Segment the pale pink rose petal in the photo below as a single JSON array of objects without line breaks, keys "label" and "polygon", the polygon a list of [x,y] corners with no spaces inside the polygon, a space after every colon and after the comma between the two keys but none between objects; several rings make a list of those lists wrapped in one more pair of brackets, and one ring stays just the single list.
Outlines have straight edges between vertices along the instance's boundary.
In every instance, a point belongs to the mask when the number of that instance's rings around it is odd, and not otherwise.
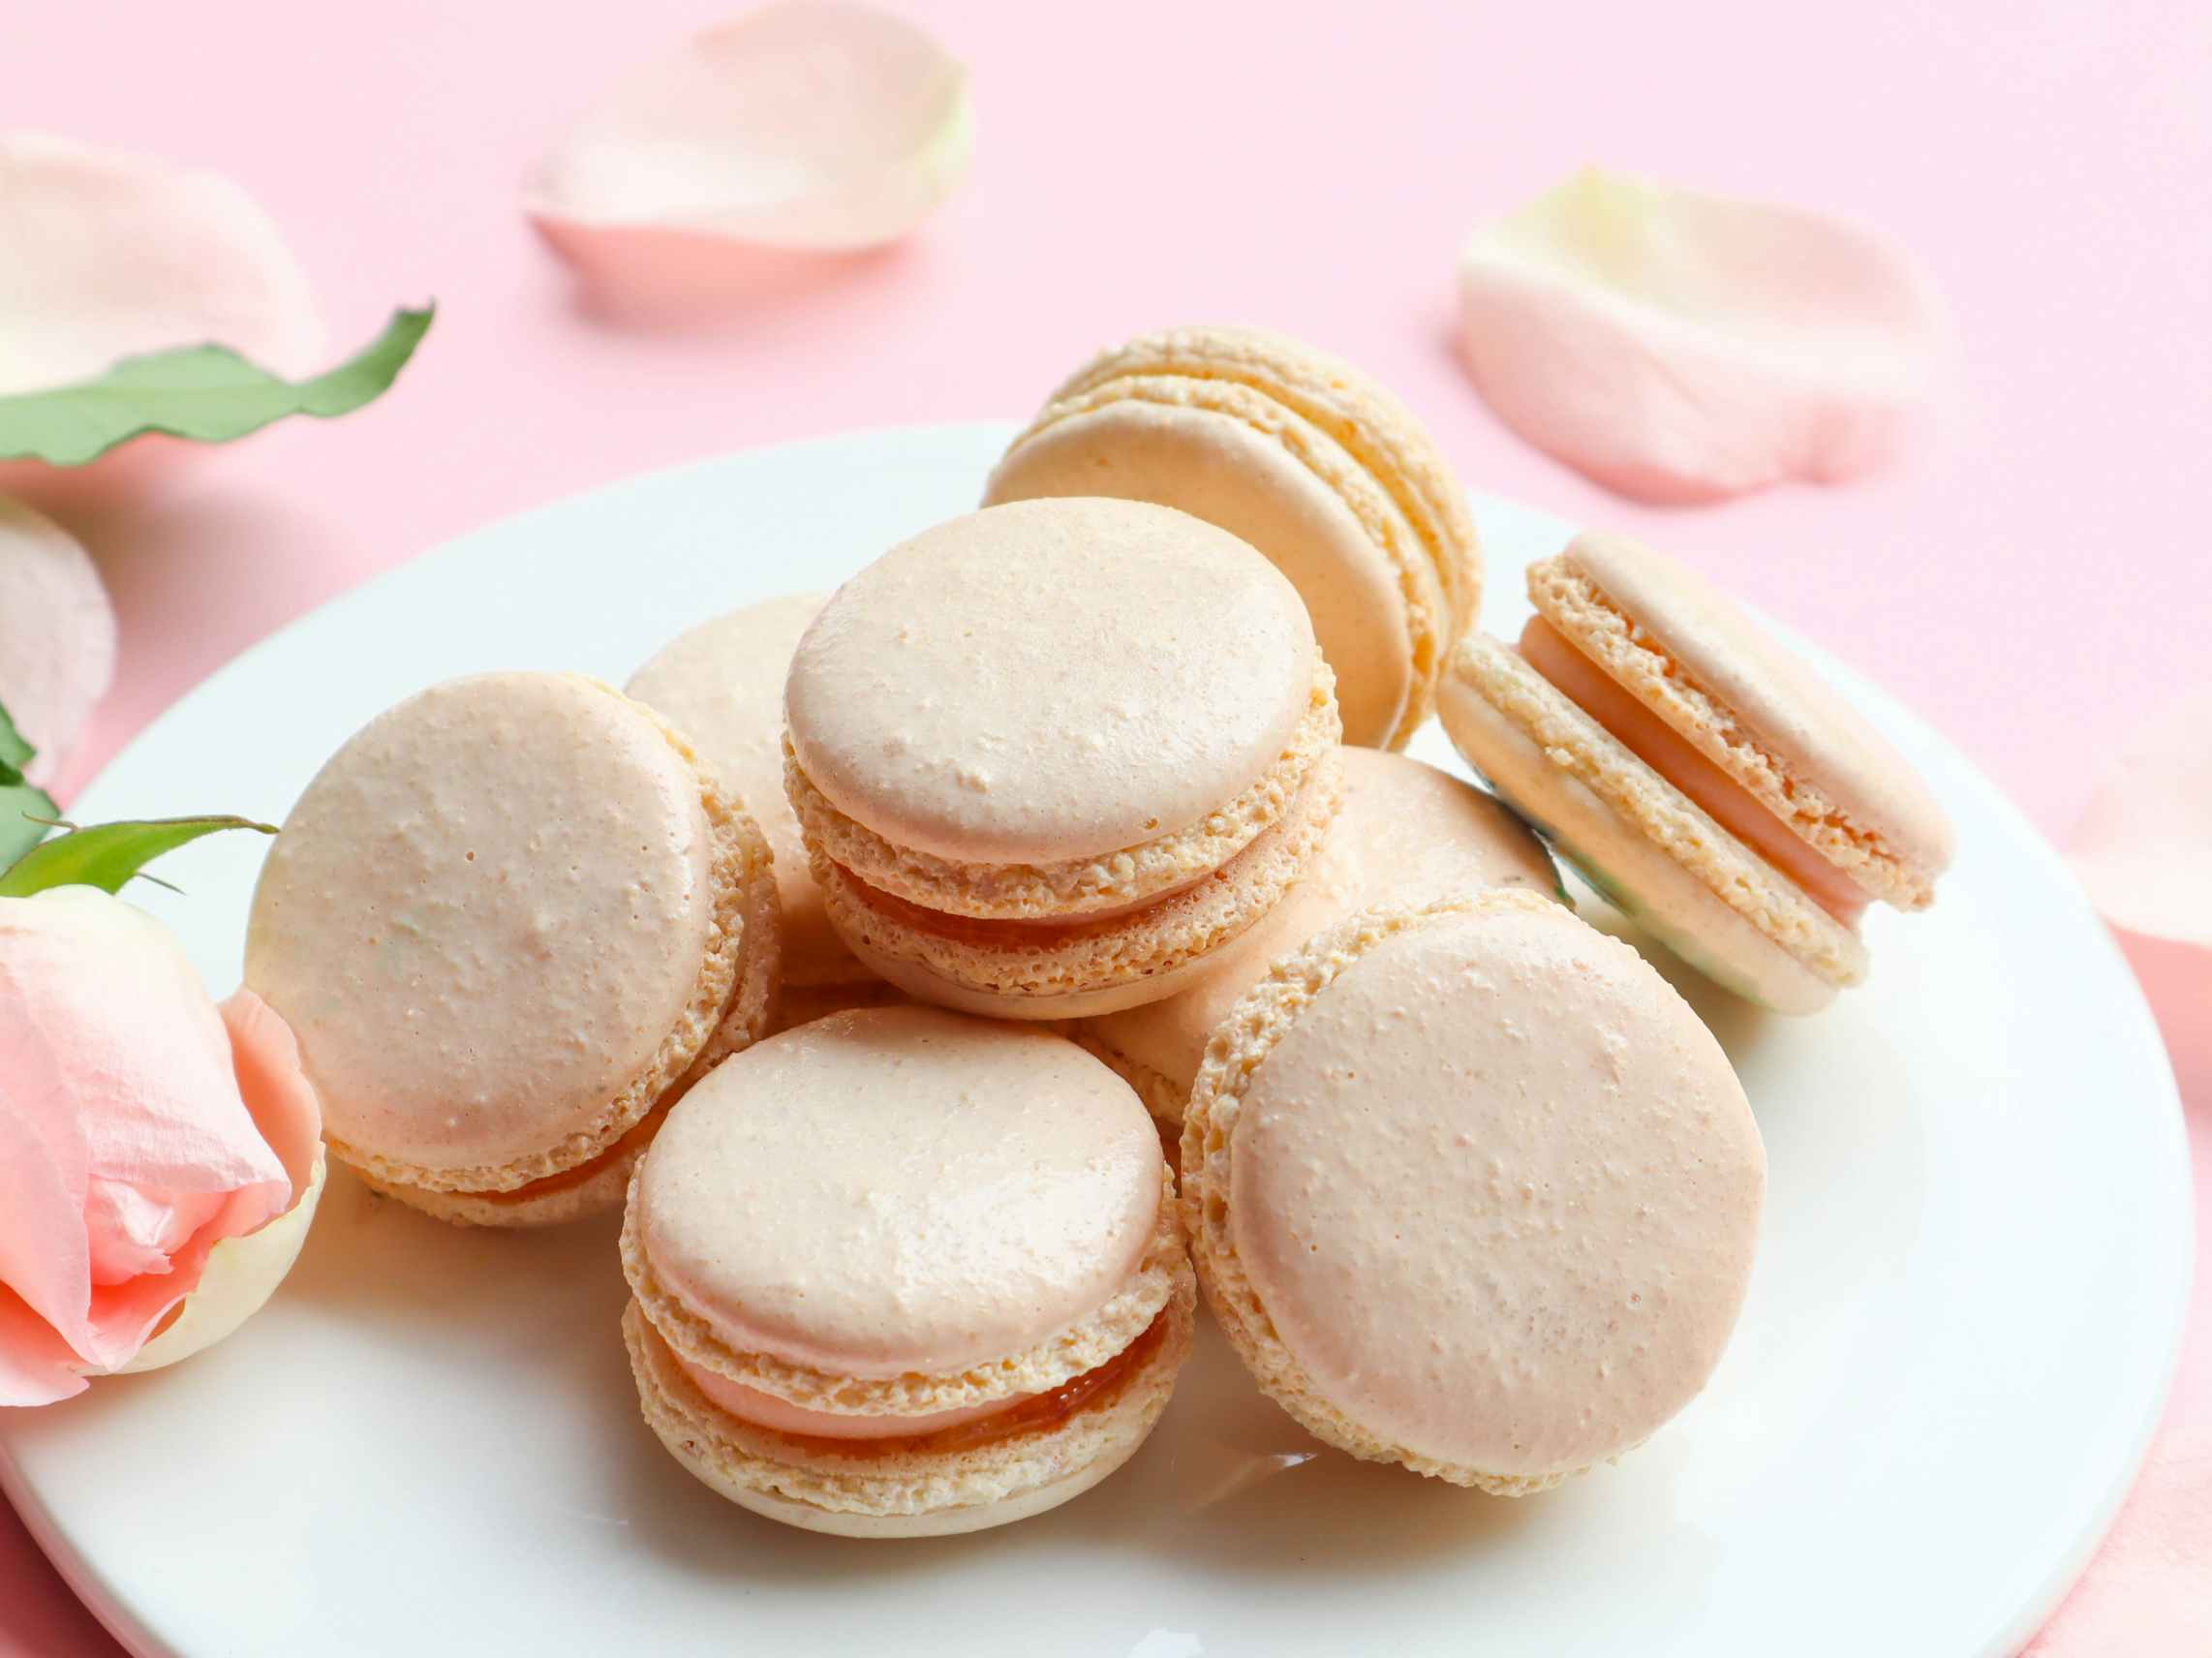
[{"label": "pale pink rose petal", "polygon": [[2071,842],[2072,859],[2100,910],[2109,920],[2133,932],[2212,949],[2212,689],[2207,687],[2169,709],[2129,742],[2100,786]]},{"label": "pale pink rose petal", "polygon": [[28,770],[33,783],[49,781],[72,749],[113,678],[117,641],[117,621],[98,572],[81,545],[61,528],[28,507],[0,496],[0,699],[21,735],[40,751]]},{"label": "pale pink rose petal", "polygon": [[590,233],[650,230],[696,233],[777,249],[852,250],[881,245],[906,234],[947,197],[965,174],[972,148],[973,117],[963,66],[922,30],[891,15],[839,0],[783,0],[691,37],[676,51],[632,73],[542,157],[524,187],[524,207],[565,253],[591,258]]},{"label": "pale pink rose petal", "polygon": [[236,1080],[244,1102],[263,1141],[277,1155],[292,1182],[293,1201],[306,1191],[321,1146],[322,1120],[319,1097],[305,1076],[295,1035],[289,1025],[255,993],[242,987],[219,1007],[230,1039]]},{"label": "pale pink rose petal", "polygon": [[225,344],[279,374],[303,374],[316,366],[323,341],[307,278],[265,213],[232,181],[146,156],[105,150],[46,134],[0,135],[0,223],[7,226],[7,258],[0,261],[0,396],[94,378],[122,356],[209,342]]},{"label": "pale pink rose petal", "polygon": [[[25,900],[0,900],[0,1075],[7,1078],[6,1137],[0,1155],[14,1184],[0,1199],[0,1277],[55,1334],[85,1371],[108,1370],[132,1358],[169,1311],[196,1286],[212,1246],[250,1233],[292,1207],[295,1182],[242,1099],[230,1032],[173,936],[132,906],[90,888],[64,888]],[[278,1106],[288,1150],[296,1136],[291,1106]],[[37,1352],[17,1350],[12,1364],[36,1373]],[[0,1392],[0,1403],[28,1401]]]},{"label": "pale pink rose petal", "polygon": [[1531,443],[1611,489],[1639,500],[1677,504],[1721,500],[1788,479],[1840,483],[1890,464],[1930,422],[1950,382],[1951,331],[1933,285],[1916,260],[1886,236],[1853,223],[1807,210],[1729,199],[1592,169],[1475,233],[1463,249],[1459,272],[1463,355],[1479,389],[1502,419]]}]

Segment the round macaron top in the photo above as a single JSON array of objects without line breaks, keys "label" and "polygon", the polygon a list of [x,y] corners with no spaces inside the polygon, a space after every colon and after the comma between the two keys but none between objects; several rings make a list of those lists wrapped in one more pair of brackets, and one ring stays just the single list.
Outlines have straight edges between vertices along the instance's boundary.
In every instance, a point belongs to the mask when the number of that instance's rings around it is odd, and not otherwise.
[{"label": "round macaron top", "polygon": [[834,933],[814,880],[783,783],[783,696],[792,652],[825,599],[816,594],[786,596],[756,603],[698,625],[675,638],[633,675],[625,691],[661,714],[694,746],[700,758],[757,821],[771,848],[782,909],[782,970],[784,983],[808,986],[859,981],[869,976]]},{"label": "round macaron top", "polygon": [[1824,679],[1702,575],[1665,554],[1622,537],[1584,532],[1561,555],[1566,566],[1589,581],[1775,756],[1788,778],[1818,789],[1855,823],[1874,831],[1905,862],[1931,880],[1951,860],[1954,831],[1912,765]]},{"label": "round macaron top", "polygon": [[1459,778],[1415,759],[1373,749],[1347,747],[1337,751],[1345,781],[1342,803],[1321,849],[1304,874],[1266,916],[1214,954],[1196,982],[1172,997],[1094,1019],[1090,1029],[1115,1052],[1187,1089],[1213,1033],[1245,991],[1264,977],[1273,962],[1353,912],[1386,901],[1403,906],[1505,885],[1556,893],[1558,874],[1539,840],[1498,802]]},{"label": "round macaron top", "polygon": [[1321,1396],[1367,1432],[1442,1462],[1505,1477],[1569,1473],[1638,1444],[1701,1390],[1731,1334],[1748,1283],[1765,1188],[1764,1148],[1740,1087],[1718,1044],[1674,990],[1628,946],[1524,894],[1498,894],[1465,908],[1430,910],[1366,950],[1299,1010],[1245,1083],[1233,1129],[1228,1220],[1237,1255],[1275,1331]]},{"label": "round macaron top", "polygon": [[649,1066],[692,1002],[714,932],[713,840],[696,771],[651,715],[597,681],[568,674],[502,673],[442,683],[379,716],[337,752],[308,786],[271,848],[255,896],[247,942],[245,979],[292,1028],[333,1140],[393,1161],[438,1171],[520,1160],[591,1124]]},{"label": "round macaron top", "polygon": [[1011,503],[952,520],[897,546],[835,594],[799,644],[785,692],[789,742],[810,782],[838,810],[894,844],[967,863],[1050,863],[1118,851],[1188,827],[1257,782],[1288,748],[1311,702],[1319,659],[1312,628],[1295,588],[1237,537],[1180,512],[1144,503],[1080,498]]},{"label": "round macaron top", "polygon": [[1100,1062],[1062,1037],[912,1005],[850,1011],[785,1031],[724,1061],[674,1107],[645,1159],[633,1198],[642,1247],[661,1284],[730,1347],[840,1376],[874,1378],[962,1370],[1033,1349],[1103,1306],[1139,1270],[1157,1224],[1163,1173],[1157,1134],[1133,1091]]}]

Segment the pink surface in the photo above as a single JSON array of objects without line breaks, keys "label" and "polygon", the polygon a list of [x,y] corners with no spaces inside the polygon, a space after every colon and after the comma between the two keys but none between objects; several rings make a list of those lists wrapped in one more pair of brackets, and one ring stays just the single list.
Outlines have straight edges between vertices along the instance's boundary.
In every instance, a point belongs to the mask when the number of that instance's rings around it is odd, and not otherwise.
[{"label": "pink surface", "polygon": [[[1348,355],[1408,398],[1471,482],[1681,550],[1743,597],[1818,637],[1936,721],[2056,835],[2071,827],[2113,737],[2207,671],[2194,650],[2212,623],[2212,586],[2201,579],[2202,441],[2212,415],[2201,317],[2212,275],[2201,182],[2212,169],[2212,14],[2194,6],[1796,11],[1735,0],[1660,9],[1361,7],[1356,29],[1287,28],[1275,9],[1129,0],[1111,14],[958,0],[905,5],[972,65],[981,134],[969,185],[909,243],[876,255],[737,261],[745,301],[676,323],[582,292],[521,220],[516,190],[538,148],[627,63],[726,13],[714,5],[634,0],[615,10],[408,0],[342,9],[230,0],[180,9],[86,0],[17,8],[9,25],[10,122],[149,149],[235,176],[273,212],[316,282],[334,340],[367,338],[394,301],[435,293],[443,313],[419,361],[387,401],[336,426],[298,422],[158,478],[162,493],[62,514],[103,563],[124,622],[122,676],[72,774],[79,779],[193,682],[298,611],[466,528],[630,473],[778,439],[928,418],[1024,416],[1096,344],[1160,324],[1213,318],[1268,322]],[[1466,230],[1592,161],[1865,218],[1923,257],[1957,312],[1972,407],[1947,450],[1851,490],[1781,489],[1717,509],[1631,507],[1518,442],[1487,412],[1455,357],[1454,259]],[[2130,1591],[2162,1515],[2204,1507],[2212,1365],[2199,1339],[2155,1472],[2052,1637],[2051,1653],[2129,1647],[2064,1631]],[[0,1654],[109,1651],[18,1535],[0,1535]],[[2205,1189],[2212,1126],[2212,1055],[2182,1055]]]}]

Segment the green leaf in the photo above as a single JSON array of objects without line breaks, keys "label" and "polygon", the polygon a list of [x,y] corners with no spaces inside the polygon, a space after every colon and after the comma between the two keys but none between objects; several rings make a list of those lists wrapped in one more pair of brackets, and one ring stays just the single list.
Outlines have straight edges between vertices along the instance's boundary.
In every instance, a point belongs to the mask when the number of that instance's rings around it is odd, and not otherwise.
[{"label": "green leaf", "polygon": [[348,414],[374,400],[391,385],[431,325],[435,307],[397,311],[378,339],[356,355],[323,375],[297,383],[282,381],[223,345],[208,344],[125,358],[94,381],[0,398],[0,459],[34,458],[61,468],[84,465],[130,439],[156,432],[202,443],[228,443],[292,414],[327,418]]},{"label": "green leaf", "polygon": [[37,846],[0,875],[0,897],[24,897],[55,886],[89,885],[115,894],[152,859],[211,833],[243,828],[268,835],[277,834],[277,827],[235,816],[206,816],[156,820],[125,821],[76,829]]},{"label": "green leaf", "polygon": [[15,862],[45,839],[48,821],[58,813],[51,795],[27,782],[22,770],[34,756],[37,750],[19,734],[4,706],[0,706],[0,870]]}]

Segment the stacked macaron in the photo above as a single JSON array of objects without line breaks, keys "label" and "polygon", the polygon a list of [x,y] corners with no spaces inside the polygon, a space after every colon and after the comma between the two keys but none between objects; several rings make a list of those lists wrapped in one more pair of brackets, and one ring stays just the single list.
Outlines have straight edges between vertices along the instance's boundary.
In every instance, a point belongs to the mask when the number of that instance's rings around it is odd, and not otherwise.
[{"label": "stacked macaron", "polygon": [[1537,612],[1515,646],[1472,634],[1454,657],[1439,708],[1458,749],[1602,891],[1649,933],[1726,988],[1783,1012],[1814,1012],[1866,974],[1859,916],[1877,898],[1910,910],[1926,906],[1951,852],[1951,828],[1914,770],[1854,709],[1728,599],[1679,563],[1617,536],[1586,535],[1529,571],[1528,591]]},{"label": "stacked macaron", "polygon": [[913,996],[968,1011],[1021,1019],[1071,1018],[1158,998],[1272,909],[1314,854],[1336,809],[1338,721],[1332,677],[1298,592],[1251,548],[1223,531],[1168,508],[1112,499],[1015,503],[959,518],[898,545],[837,592],[799,641],[786,685],[787,788],[832,923],[862,962]]},{"label": "stacked macaron", "polygon": [[675,1096],[721,1059],[758,1038],[771,1019],[778,952],[777,892],[761,833],[674,732],[643,706],[583,676],[511,672],[452,681],[420,693],[374,720],[326,763],[292,810],[262,869],[248,927],[245,982],[290,1024],[321,1101],[330,1151],[376,1187],[446,1219],[503,1226],[544,1225],[619,1206],[633,1164]]},{"label": "stacked macaron", "polygon": [[1160,1417],[1190,1342],[1194,1294],[1165,1165],[1146,1113],[1127,1086],[1075,1045],[1040,1029],[906,1006],[841,1012],[769,1039],[720,1067],[678,1105],[636,1174],[623,1234],[623,1265],[634,1296],[623,1324],[646,1420],[680,1463],[729,1499],[798,1527],[858,1536],[908,1536],[975,1530],[1035,1514],[1078,1495],[1127,1460]]},{"label": "stacked macaron", "polygon": [[1103,352],[1063,383],[997,466],[985,490],[986,505],[1047,497],[1118,497],[1173,507],[1234,533],[1274,562],[1302,593],[1336,678],[1347,743],[1401,749],[1428,717],[1444,660],[1479,610],[1482,573],[1476,533],[1464,493],[1427,429],[1399,400],[1354,367],[1293,339],[1254,328],[1214,326],[1166,329]]}]

